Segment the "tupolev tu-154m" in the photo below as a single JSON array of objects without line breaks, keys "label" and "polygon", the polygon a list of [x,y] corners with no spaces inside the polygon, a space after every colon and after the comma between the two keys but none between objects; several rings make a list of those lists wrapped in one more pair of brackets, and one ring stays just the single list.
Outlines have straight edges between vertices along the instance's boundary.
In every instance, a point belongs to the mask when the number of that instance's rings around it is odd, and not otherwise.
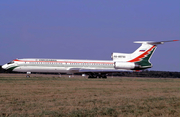
[{"label": "tupolev tu-154m", "polygon": [[25,77],[30,77],[31,72],[54,73],[61,73],[72,74],[77,73],[89,75],[89,78],[98,78],[96,77],[103,78],[107,78],[107,74],[112,73],[114,73],[126,71],[141,70],[149,68],[153,67],[152,66],[150,59],[157,46],[157,45],[166,43],[167,42],[180,41],[178,40],[171,40],[169,41],[163,41],[159,42],[151,41],[136,41],[133,43],[140,43],[141,45],[139,48],[132,53],[129,54],[125,53],[112,53],[112,57],[111,55],[112,60],[84,60],[64,59],[48,59],[32,58],[20,59],[16,59],[2,66],[3,69],[18,72],[26,72],[27,76]]}]

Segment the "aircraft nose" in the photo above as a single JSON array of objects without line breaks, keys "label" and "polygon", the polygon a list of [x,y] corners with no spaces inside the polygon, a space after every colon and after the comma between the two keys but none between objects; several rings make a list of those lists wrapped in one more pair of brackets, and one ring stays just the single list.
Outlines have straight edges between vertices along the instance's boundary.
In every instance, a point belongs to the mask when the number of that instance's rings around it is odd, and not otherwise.
[{"label": "aircraft nose", "polygon": [[1,67],[4,69],[6,69],[7,68],[7,64],[6,64]]}]

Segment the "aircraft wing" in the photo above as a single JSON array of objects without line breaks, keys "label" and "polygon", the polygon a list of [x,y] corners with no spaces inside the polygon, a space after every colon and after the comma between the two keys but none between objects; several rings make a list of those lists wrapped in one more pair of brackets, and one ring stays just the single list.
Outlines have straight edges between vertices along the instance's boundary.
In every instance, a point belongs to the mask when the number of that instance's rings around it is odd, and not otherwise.
[{"label": "aircraft wing", "polygon": [[111,73],[124,72],[132,72],[132,70],[118,69],[119,70],[115,69],[92,69],[78,68],[70,68],[69,70],[74,73]]}]

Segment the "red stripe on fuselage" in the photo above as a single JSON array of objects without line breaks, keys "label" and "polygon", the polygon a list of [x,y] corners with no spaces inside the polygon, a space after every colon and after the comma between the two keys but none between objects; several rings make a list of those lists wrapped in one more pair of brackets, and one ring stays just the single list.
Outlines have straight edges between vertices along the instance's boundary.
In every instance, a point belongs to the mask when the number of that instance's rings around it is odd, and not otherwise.
[{"label": "red stripe on fuselage", "polygon": [[98,64],[115,64],[112,62],[80,62],[66,61],[32,61],[26,60],[28,61],[24,60],[20,60],[17,59],[13,61],[24,62],[43,62],[56,63],[85,63]]}]

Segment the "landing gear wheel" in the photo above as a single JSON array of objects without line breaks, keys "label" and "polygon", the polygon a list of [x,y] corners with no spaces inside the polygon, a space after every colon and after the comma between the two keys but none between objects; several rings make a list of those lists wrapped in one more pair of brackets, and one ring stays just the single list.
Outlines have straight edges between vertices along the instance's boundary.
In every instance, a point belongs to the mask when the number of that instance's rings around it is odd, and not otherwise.
[{"label": "landing gear wheel", "polygon": [[98,78],[102,78],[101,74],[100,76],[99,74]]},{"label": "landing gear wheel", "polygon": [[107,76],[104,76],[101,78],[106,79],[107,79]]},{"label": "landing gear wheel", "polygon": [[89,75],[88,79],[89,78],[97,78],[97,75]]}]

